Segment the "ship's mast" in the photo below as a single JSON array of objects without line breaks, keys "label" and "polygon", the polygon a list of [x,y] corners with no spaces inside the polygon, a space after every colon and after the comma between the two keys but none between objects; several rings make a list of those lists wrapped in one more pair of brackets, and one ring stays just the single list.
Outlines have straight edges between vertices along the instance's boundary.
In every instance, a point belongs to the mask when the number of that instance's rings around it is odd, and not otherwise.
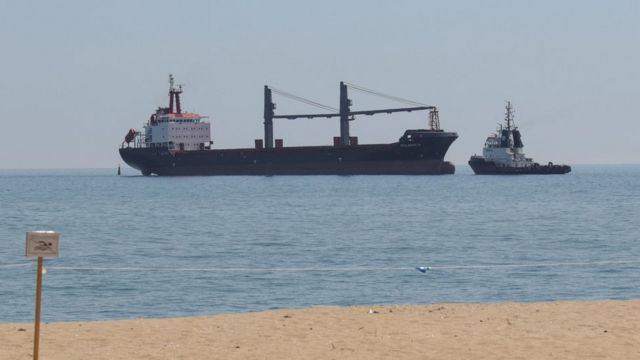
[{"label": "ship's mast", "polygon": [[272,100],[272,92],[270,88],[265,85],[264,88],[264,136],[265,148],[269,149],[273,148],[274,144],[273,135],[273,123],[274,111],[276,107]]},{"label": "ship's mast", "polygon": [[169,106],[169,113],[173,113],[174,105],[173,88],[174,90],[174,79],[172,74],[169,74],[169,85],[170,83],[169,94],[170,99]]},{"label": "ship's mast", "polygon": [[513,121],[514,115],[512,106],[510,101],[507,101],[505,117],[505,119],[507,126],[507,131],[511,132],[512,128]]},{"label": "ship's mast", "polygon": [[350,112],[350,106],[352,105],[352,101],[348,98],[347,85],[341,81],[340,84],[339,116],[340,118],[340,144],[347,147],[350,143],[350,134],[349,130]]}]

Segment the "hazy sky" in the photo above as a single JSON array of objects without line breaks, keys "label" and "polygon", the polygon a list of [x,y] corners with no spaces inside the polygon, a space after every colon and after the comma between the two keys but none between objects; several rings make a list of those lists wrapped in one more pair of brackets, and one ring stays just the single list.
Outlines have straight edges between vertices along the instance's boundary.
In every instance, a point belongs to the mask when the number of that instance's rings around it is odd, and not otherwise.
[{"label": "hazy sky", "polygon": [[[636,109],[640,94],[640,1],[625,1],[230,1],[0,1],[0,70],[0,102],[2,106],[0,168],[82,168],[115,167],[121,162],[117,150],[129,128],[140,128],[156,107],[167,103],[167,76],[171,72],[184,87],[183,108],[212,117],[214,147],[252,147],[254,138],[262,138],[263,86],[267,84],[337,108],[340,80],[438,106],[442,128],[459,133],[446,158],[462,166],[473,153],[480,153],[486,137],[503,118],[505,99],[513,101],[527,154],[539,162],[594,163],[640,163],[640,118]],[[407,128],[426,128],[426,112],[357,118],[350,131],[363,143],[396,141]],[[339,131],[338,119],[296,120],[275,120],[275,138],[283,138],[285,145],[330,144]],[[351,91],[354,110],[402,105]],[[276,96],[277,114],[319,111]]]}]

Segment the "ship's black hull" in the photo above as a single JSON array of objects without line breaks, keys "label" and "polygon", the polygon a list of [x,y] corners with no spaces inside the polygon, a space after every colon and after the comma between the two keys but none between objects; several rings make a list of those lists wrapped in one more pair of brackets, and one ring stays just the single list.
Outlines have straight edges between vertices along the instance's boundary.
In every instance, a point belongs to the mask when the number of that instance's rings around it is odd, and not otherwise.
[{"label": "ship's black hull", "polygon": [[208,150],[181,152],[170,151],[166,148],[140,148],[124,147],[120,149],[121,158],[130,166],[141,171],[145,175],[155,174],[165,176],[204,175],[430,175],[453,174],[455,169],[454,165],[444,160],[444,156],[452,142],[458,137],[456,133],[436,132],[421,140],[408,144],[395,143],[389,144],[339,146],[320,146],[288,147],[268,149],[242,149]]},{"label": "ship's black hull", "polygon": [[487,161],[482,158],[471,158],[468,163],[476,175],[542,175],[565,174],[571,171],[571,167],[567,165],[556,165],[552,164],[546,165],[538,165],[527,167],[509,167],[499,166],[492,161]]}]

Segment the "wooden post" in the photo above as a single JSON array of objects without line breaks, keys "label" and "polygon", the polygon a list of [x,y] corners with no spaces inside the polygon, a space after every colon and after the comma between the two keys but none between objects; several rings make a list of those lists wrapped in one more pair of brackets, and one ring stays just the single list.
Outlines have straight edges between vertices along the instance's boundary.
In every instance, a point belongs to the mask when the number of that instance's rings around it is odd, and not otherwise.
[{"label": "wooden post", "polygon": [[34,335],[34,341],[33,360],[39,360],[39,355],[40,322],[41,314],[42,282],[43,282],[43,257],[57,257],[59,253],[59,233],[52,231],[27,231],[25,255],[28,257],[37,257],[38,261],[37,272],[36,297]]},{"label": "wooden post", "polygon": [[37,274],[36,299],[35,317],[34,336],[34,341],[33,360],[39,360],[39,345],[40,327],[41,305],[42,284],[43,262],[43,257],[39,255],[38,259]]}]

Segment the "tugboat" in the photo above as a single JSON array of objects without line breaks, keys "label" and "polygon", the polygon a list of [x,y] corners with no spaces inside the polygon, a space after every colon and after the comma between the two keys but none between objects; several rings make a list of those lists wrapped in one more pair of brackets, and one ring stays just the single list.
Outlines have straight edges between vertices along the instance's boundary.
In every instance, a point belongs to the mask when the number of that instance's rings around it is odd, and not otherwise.
[{"label": "tugboat", "polygon": [[509,100],[507,101],[505,119],[505,125],[500,125],[497,133],[490,135],[486,140],[483,151],[483,156],[473,155],[468,162],[476,175],[513,175],[536,174],[565,174],[571,171],[571,167],[567,165],[557,165],[550,162],[546,165],[541,165],[529,158],[527,158],[523,152],[523,144],[521,134],[517,127],[514,124],[514,120],[513,109]]}]

